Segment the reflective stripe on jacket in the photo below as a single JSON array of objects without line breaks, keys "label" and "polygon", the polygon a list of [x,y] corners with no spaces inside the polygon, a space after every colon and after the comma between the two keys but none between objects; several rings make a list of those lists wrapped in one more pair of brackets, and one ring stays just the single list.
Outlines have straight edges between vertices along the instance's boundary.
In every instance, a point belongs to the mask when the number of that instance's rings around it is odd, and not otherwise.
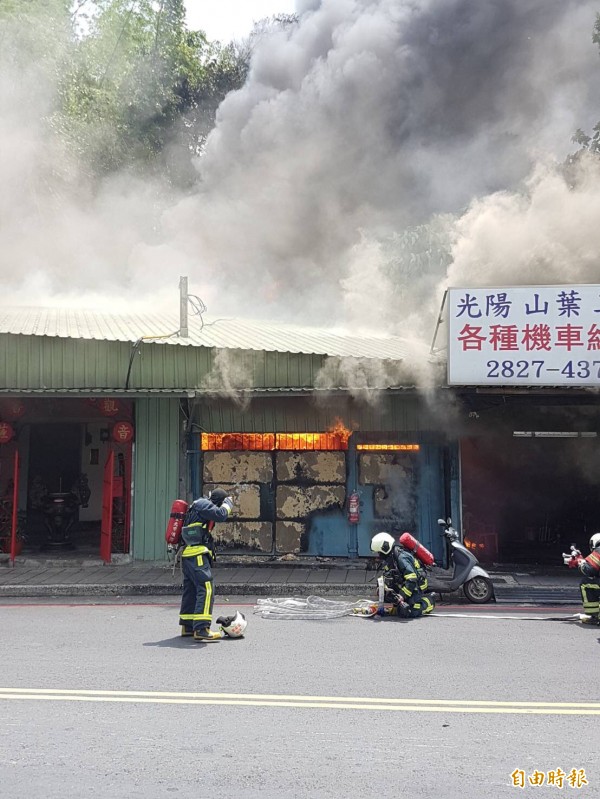
[{"label": "reflective stripe on jacket", "polygon": [[600,578],[600,552],[598,549],[594,549],[589,556],[580,562],[579,566],[580,570],[585,576],[596,580]]}]

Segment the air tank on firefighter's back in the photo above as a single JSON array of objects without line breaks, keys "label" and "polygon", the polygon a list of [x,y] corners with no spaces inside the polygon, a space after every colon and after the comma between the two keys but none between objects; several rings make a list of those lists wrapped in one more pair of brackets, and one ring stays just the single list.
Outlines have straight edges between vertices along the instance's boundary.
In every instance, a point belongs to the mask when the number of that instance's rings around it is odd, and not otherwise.
[{"label": "air tank on firefighter's back", "polygon": [[165,535],[165,539],[168,546],[172,547],[176,547],[179,543],[185,515],[189,507],[186,501],[179,499],[173,502]]},{"label": "air tank on firefighter's back", "polygon": [[429,566],[433,565],[435,560],[433,554],[428,550],[424,546],[408,532],[404,532],[399,539],[399,543],[414,554],[424,565]]}]

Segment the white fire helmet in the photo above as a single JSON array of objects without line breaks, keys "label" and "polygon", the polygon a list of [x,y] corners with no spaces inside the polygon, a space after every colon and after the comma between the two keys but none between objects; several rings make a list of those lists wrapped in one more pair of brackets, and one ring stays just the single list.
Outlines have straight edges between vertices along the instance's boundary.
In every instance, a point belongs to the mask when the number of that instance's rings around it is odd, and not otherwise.
[{"label": "white fire helmet", "polygon": [[380,532],[373,537],[371,543],[371,551],[381,554],[388,555],[395,543],[394,538],[388,533],[384,532]]},{"label": "white fire helmet", "polygon": [[225,635],[232,638],[239,638],[243,637],[247,626],[246,616],[237,610],[234,616],[220,617],[215,621],[221,626],[220,628]]},{"label": "white fire helmet", "polygon": [[593,550],[599,547],[600,547],[600,533],[597,533],[591,536],[589,544],[590,544],[590,549]]}]

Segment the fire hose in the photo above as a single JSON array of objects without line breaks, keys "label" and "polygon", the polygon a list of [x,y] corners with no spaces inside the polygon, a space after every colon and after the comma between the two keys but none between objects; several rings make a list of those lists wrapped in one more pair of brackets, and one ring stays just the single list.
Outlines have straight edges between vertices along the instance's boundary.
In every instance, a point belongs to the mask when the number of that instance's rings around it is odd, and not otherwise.
[{"label": "fire hose", "polygon": [[349,600],[332,600],[317,596],[310,596],[306,598],[259,598],[253,612],[266,619],[295,619],[322,620],[338,618],[346,616],[373,616],[377,609],[377,603],[367,599]]}]

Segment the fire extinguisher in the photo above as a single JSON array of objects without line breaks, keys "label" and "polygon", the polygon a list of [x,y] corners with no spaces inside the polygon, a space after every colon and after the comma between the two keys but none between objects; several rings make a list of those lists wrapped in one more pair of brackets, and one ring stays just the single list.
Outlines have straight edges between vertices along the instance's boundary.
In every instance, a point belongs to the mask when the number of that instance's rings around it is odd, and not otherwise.
[{"label": "fire extinguisher", "polygon": [[184,519],[188,509],[188,503],[179,499],[174,501],[171,508],[170,515],[165,535],[165,539],[168,546],[176,549],[180,540]]},{"label": "fire extinguisher", "polygon": [[348,513],[347,511],[348,522],[351,524],[358,524],[360,520],[360,498],[358,493],[356,490],[349,495],[348,500]]},{"label": "fire extinguisher", "polygon": [[407,549],[409,549],[425,566],[430,566],[434,564],[434,555],[428,550],[416,539],[408,532],[404,532],[399,539],[399,543]]}]

